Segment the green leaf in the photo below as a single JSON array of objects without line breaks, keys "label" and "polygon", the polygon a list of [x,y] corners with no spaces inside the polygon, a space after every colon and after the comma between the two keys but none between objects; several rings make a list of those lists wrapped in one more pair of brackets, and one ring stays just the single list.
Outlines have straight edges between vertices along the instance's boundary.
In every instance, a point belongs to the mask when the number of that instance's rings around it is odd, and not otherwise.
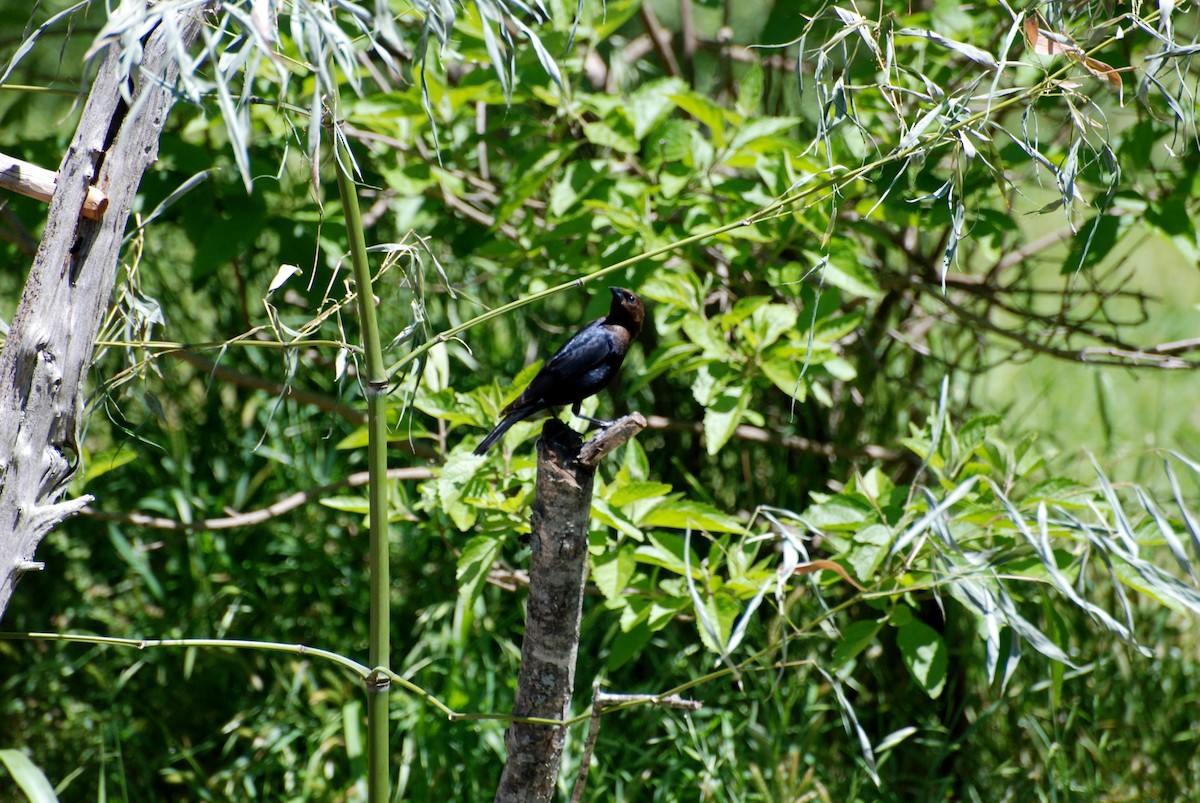
[{"label": "green leaf", "polygon": [[477,456],[469,452],[463,451],[452,453],[445,463],[436,481],[438,499],[444,512],[451,516],[457,526],[464,532],[474,526],[475,517],[474,508],[461,504],[461,499],[466,487],[486,460],[486,456]]},{"label": "green leaf", "polygon": [[1189,212],[1184,198],[1173,196],[1163,200],[1152,202],[1146,209],[1143,220],[1173,244],[1190,264],[1196,264],[1200,259],[1200,247],[1197,240],[1197,233],[1194,222]]},{"label": "green leaf", "polygon": [[688,528],[699,529],[712,533],[718,532],[737,533],[744,532],[745,528],[738,519],[722,512],[713,506],[699,502],[681,499],[667,502],[656,507],[638,523],[642,528],[658,527],[684,530]]},{"label": "green leaf", "polygon": [[759,63],[756,59],[742,73],[738,81],[738,90],[736,104],[739,112],[746,117],[753,116],[758,110],[764,87],[764,73]]},{"label": "green leaf", "polygon": [[871,620],[854,622],[843,631],[842,637],[835,648],[832,663],[835,670],[839,669],[863,651],[875,638],[882,626],[880,622]]},{"label": "green leaf", "polygon": [[942,636],[932,628],[919,620],[913,619],[898,629],[897,641],[903,660],[912,677],[931,698],[937,698],[943,690],[947,678],[948,662],[948,651]]},{"label": "green leaf", "polygon": [[844,381],[851,381],[857,377],[857,371],[853,364],[846,360],[840,357],[833,357],[821,363],[821,368],[835,378]]},{"label": "green leaf", "polygon": [[52,786],[42,771],[26,756],[22,752],[12,749],[2,749],[0,753],[0,760],[30,803],[57,803],[58,799]]},{"label": "green leaf", "polygon": [[822,267],[824,282],[855,296],[871,298],[882,295],[874,276],[859,260],[858,249],[846,243],[840,242],[830,246],[828,259]]},{"label": "green leaf", "polygon": [[549,207],[552,214],[558,218],[582,213],[580,198],[586,195],[597,185],[604,176],[599,172],[592,161],[578,161],[568,164],[561,178],[552,185],[549,195]]},{"label": "green leaf", "polygon": [[703,421],[706,447],[709,455],[716,455],[729,440],[742,420],[750,401],[750,388],[744,385],[725,389],[721,394],[706,407]]},{"label": "green leaf", "polygon": [[320,505],[333,509],[363,515],[368,515],[369,511],[369,500],[364,496],[342,495],[338,496],[324,497],[318,500]]},{"label": "green leaf", "polygon": [[690,598],[686,597],[666,597],[668,598],[655,600],[651,605],[648,612],[646,623],[652,631],[660,630],[676,618],[679,613],[690,605]]},{"label": "green leaf", "polygon": [[642,649],[650,640],[654,633],[644,622],[640,622],[629,629],[618,634],[613,640],[607,660],[607,666],[610,671],[617,669],[639,654]]},{"label": "green leaf", "polygon": [[90,456],[86,463],[86,470],[84,484],[91,481],[108,472],[119,468],[137,459],[139,455],[137,451],[125,445],[121,445],[112,449],[107,449]]},{"label": "green leaf", "polygon": [[818,321],[815,328],[814,337],[825,342],[834,342],[856,330],[862,323],[865,313],[860,309],[855,309],[845,314],[841,314]]},{"label": "green leaf", "polygon": [[1037,484],[1028,492],[1023,501],[1030,502],[1043,500],[1055,502],[1061,504],[1065,502],[1068,497],[1073,497],[1085,492],[1087,489],[1075,480],[1061,477],[1052,477]]},{"label": "green leaf", "polygon": [[503,543],[502,539],[489,536],[476,536],[468,540],[457,562],[456,577],[459,584],[459,596],[463,611],[469,611],[487,579],[490,570],[500,552]]},{"label": "green leaf", "polygon": [[608,499],[609,503],[615,506],[621,506],[634,502],[668,495],[672,490],[672,486],[668,484],[655,482],[630,482],[621,485]]},{"label": "green leaf", "polygon": [[[728,643],[733,624],[742,611],[741,603],[725,594],[716,594],[705,601],[705,608],[708,614],[709,621],[717,631],[715,634],[711,633],[698,616],[696,622],[698,631],[704,644],[711,652],[719,654],[723,652],[724,645]],[[714,639],[714,635],[720,640],[719,645]]]},{"label": "green leaf", "polygon": [[672,100],[673,95],[686,91],[686,85],[680,78],[668,77],[649,82],[630,93],[627,111],[633,122],[634,137],[640,142],[653,129],[661,123],[676,108]]},{"label": "green leaf", "polygon": [[[666,533],[649,534],[649,544],[638,547],[635,552],[638,562],[644,564],[658,566],[682,576],[686,570],[685,562],[683,557],[684,540],[682,536]],[[693,550],[690,556],[690,564],[693,577],[700,580],[699,564],[699,556]]]},{"label": "green leaf", "polygon": [[698,315],[688,315],[683,319],[682,328],[691,341],[702,348],[706,356],[719,360],[726,360],[732,351],[721,333],[716,323],[705,319]]},{"label": "green leaf", "polygon": [[751,316],[748,324],[743,325],[742,330],[752,340],[751,344],[757,352],[761,352],[776,342],[784,333],[794,330],[797,324],[798,314],[793,307],[783,304],[767,304],[755,310]]},{"label": "green leaf", "polygon": [[570,155],[572,148],[552,148],[534,153],[513,172],[514,180],[507,186],[507,190],[501,203],[495,211],[495,219],[499,221],[507,220],[554,175],[559,172],[561,164]]},{"label": "green leaf", "polygon": [[727,117],[732,114],[707,97],[689,91],[685,93],[679,93],[671,95],[671,99],[677,106],[709,129],[713,141],[719,147],[723,147],[726,142],[725,134],[727,121]]},{"label": "green leaf", "polygon": [[601,147],[608,148],[627,154],[635,154],[638,150],[639,144],[634,132],[633,126],[624,114],[611,114],[603,120],[584,124],[583,129],[585,137],[592,143]]},{"label": "green leaf", "polygon": [[1080,271],[1093,269],[1099,262],[1109,255],[1131,226],[1132,221],[1122,216],[1102,213],[1094,216],[1079,227],[1072,240],[1072,247],[1062,264],[1060,272],[1065,275]]},{"label": "green leaf", "polygon": [[[672,166],[691,167],[692,144],[695,131],[695,123],[689,120],[671,119],[666,121],[652,132],[646,146],[648,165],[653,167],[665,163]],[[680,176],[691,176],[691,170],[685,170]]]},{"label": "green leaf", "polygon": [[801,517],[802,521],[811,528],[818,531],[832,529],[851,529],[865,522],[877,520],[877,513],[870,501],[858,494],[841,494],[826,502],[808,508]]},{"label": "green leaf", "polygon": [[774,359],[759,365],[762,372],[776,387],[789,396],[801,402],[807,398],[807,384],[800,381],[801,362],[790,359]]},{"label": "green leaf", "polygon": [[853,537],[854,544],[847,558],[856,576],[865,583],[871,582],[878,568],[885,558],[893,539],[892,531],[886,526],[881,524],[873,524],[855,533]]},{"label": "green leaf", "polygon": [[965,424],[959,432],[958,438],[960,447],[965,455],[970,452],[983,441],[988,430],[1002,423],[1003,419],[999,415],[987,414],[974,417]]},{"label": "green leaf", "polygon": [[633,544],[626,542],[616,549],[608,550],[601,554],[591,556],[592,578],[604,596],[610,601],[616,603],[625,600],[625,592],[636,568],[636,549]]},{"label": "green leaf", "polygon": [[[604,526],[611,527],[621,533],[640,542],[645,540],[645,535],[632,522],[625,512],[613,505],[609,501],[599,498],[594,498],[592,504],[592,516],[595,521]],[[596,550],[596,554],[607,549],[606,542],[602,549]]]}]

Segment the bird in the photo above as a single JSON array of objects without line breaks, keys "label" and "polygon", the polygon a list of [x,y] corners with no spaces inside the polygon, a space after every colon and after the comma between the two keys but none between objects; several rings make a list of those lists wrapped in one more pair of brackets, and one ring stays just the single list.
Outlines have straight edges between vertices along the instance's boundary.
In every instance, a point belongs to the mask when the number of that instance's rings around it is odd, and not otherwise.
[{"label": "bird", "polygon": [[580,411],[582,401],[606,387],[616,375],[630,346],[642,330],[645,312],[643,302],[635,293],[620,287],[610,287],[612,302],[607,316],[592,321],[572,337],[548,360],[518,397],[501,411],[501,420],[475,448],[474,455],[482,455],[515,424],[543,410],[569,405],[573,415],[600,426],[610,426],[610,422],[584,415]]}]

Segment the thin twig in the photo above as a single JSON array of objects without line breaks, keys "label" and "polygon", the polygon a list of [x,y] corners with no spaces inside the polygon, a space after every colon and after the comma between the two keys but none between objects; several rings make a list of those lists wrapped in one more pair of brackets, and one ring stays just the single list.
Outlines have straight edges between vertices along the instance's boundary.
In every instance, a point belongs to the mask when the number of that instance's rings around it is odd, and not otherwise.
[{"label": "thin twig", "polygon": [[[796,435],[787,435],[768,431],[759,427],[744,424],[735,427],[734,436],[744,440],[782,447],[792,450],[828,457],[859,458],[863,457],[884,462],[893,462],[907,459],[907,453],[881,446],[870,444],[860,447],[844,447],[833,444],[815,441]],[[656,415],[646,418],[649,429],[681,432],[703,433],[703,423],[699,421],[680,421]]]},{"label": "thin twig", "polygon": [[[151,516],[139,513],[117,513],[97,510],[88,505],[80,512],[99,520],[120,522],[153,529],[190,532],[195,531],[228,529],[259,524],[288,512],[310,501],[326,495],[331,491],[346,487],[357,487],[367,484],[370,472],[362,471],[350,475],[341,481],[298,492],[285,497],[265,508],[234,514],[224,517],[205,519],[189,523],[163,517]],[[391,468],[387,473],[388,480],[425,480],[434,476],[433,471],[422,467]]]},{"label": "thin twig", "polygon": [[660,23],[648,3],[641,3],[640,8],[640,13],[642,20],[661,59],[667,72],[670,76],[683,78],[683,73],[672,49],[672,35]]},{"label": "thin twig", "polygon": [[611,693],[601,692],[598,681],[594,687],[592,712],[579,770],[570,803],[578,803],[582,798],[604,710],[611,707],[648,704],[659,707],[674,708],[692,712],[701,710],[703,704],[698,701],[684,698],[677,694],[660,695]]}]

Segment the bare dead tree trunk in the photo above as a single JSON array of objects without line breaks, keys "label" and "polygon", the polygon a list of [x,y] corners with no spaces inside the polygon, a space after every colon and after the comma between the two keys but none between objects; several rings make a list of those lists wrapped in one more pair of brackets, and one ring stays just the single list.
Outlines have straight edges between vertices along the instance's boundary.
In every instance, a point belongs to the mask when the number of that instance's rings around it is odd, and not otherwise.
[{"label": "bare dead tree trunk", "polygon": [[[587,563],[587,537],[596,466],[602,456],[629,440],[647,425],[645,419],[636,414],[622,419],[583,445],[579,436],[555,418],[548,419],[538,444],[538,469],[532,517],[530,585],[514,715],[562,721],[568,714],[573,691]],[[497,802],[552,801],[565,739],[564,727],[514,721],[504,736],[508,757],[496,797]]]},{"label": "bare dead tree trunk", "polygon": [[[83,405],[83,381],[93,355],[96,337],[111,296],[126,223],[143,173],[156,160],[161,130],[173,102],[179,66],[168,56],[167,34],[161,28],[148,36],[129,107],[121,97],[124,82],[119,53],[110,45],[92,87],[73,140],[59,170],[43,236],[0,359],[0,618],[5,610],[21,573],[42,568],[33,558],[41,538],[90,501],[90,497],[59,501],[79,465],[79,449],[76,441]],[[95,184],[108,198],[108,207],[97,221],[81,218],[89,187]],[[190,44],[199,31],[201,8],[175,23],[184,42]]]}]

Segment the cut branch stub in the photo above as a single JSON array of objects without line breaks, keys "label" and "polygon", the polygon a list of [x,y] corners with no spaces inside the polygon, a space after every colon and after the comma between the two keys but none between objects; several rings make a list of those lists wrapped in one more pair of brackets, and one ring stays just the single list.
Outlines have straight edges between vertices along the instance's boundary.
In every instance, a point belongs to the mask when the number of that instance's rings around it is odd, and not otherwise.
[{"label": "cut branch stub", "polygon": [[[513,716],[563,721],[568,715],[573,691],[588,554],[588,531],[596,464],[601,457],[624,443],[645,427],[645,419],[636,414],[618,420],[584,445],[579,435],[554,418],[548,419],[538,443],[538,464],[536,493],[531,520],[530,586],[526,612],[526,625]],[[564,727],[514,721],[504,736],[508,757],[496,797],[496,801],[548,801],[553,800],[565,737]]]}]

